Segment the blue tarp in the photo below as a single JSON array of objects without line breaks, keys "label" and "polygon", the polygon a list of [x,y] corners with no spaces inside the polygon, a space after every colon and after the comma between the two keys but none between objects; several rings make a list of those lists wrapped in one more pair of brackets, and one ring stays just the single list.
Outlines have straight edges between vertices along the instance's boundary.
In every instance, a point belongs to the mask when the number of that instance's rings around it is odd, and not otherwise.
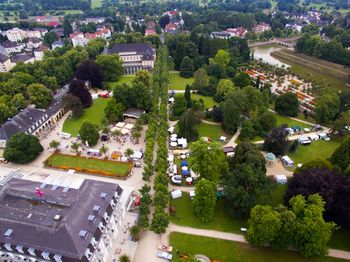
[{"label": "blue tarp", "polygon": [[186,161],[181,161],[181,167],[184,166],[188,166],[188,162]]}]

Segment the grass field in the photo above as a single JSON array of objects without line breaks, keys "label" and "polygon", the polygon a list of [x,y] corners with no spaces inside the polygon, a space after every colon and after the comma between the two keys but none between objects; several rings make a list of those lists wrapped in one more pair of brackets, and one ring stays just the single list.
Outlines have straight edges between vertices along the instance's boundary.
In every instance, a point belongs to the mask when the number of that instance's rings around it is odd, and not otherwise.
[{"label": "grass field", "polygon": [[91,9],[98,8],[102,6],[102,0],[91,0]]},{"label": "grass field", "polygon": [[194,78],[184,78],[180,76],[180,72],[176,71],[172,71],[171,73],[170,71],[170,89],[173,90],[185,90],[187,84],[191,85],[194,81]]},{"label": "grass field", "polygon": [[99,98],[93,101],[93,105],[91,107],[84,110],[84,114],[79,118],[74,118],[70,117],[66,119],[63,125],[63,131],[72,134],[73,136],[77,136],[79,132],[81,126],[84,121],[89,121],[94,124],[101,125],[101,123],[104,117],[104,108],[106,107],[107,103],[110,99],[103,98]]},{"label": "grass field", "polygon": [[[275,251],[269,248],[256,248],[246,244],[231,241],[192,235],[175,232],[172,232],[169,237],[170,244],[181,254],[195,255],[196,254],[203,254],[207,256],[212,260],[216,259],[225,262],[281,262],[279,261],[288,262],[343,262],[344,260],[328,257],[304,258],[297,253],[292,251]],[[177,256],[175,252],[174,254],[175,258]]]},{"label": "grass field", "polygon": [[131,85],[132,81],[135,77],[135,75],[124,75],[118,80],[120,81],[114,82],[104,82],[103,84],[105,88],[109,90],[113,90],[113,89],[117,84],[121,84],[126,83]]},{"label": "grass field", "polygon": [[287,127],[300,126],[302,128],[308,127],[309,129],[310,127],[311,126],[302,122],[298,121],[292,119],[278,114],[274,114],[275,117],[277,121],[276,124],[276,126],[280,126],[286,124],[289,126]]},{"label": "grass field", "polygon": [[201,122],[197,127],[196,125],[199,135],[199,137],[209,137],[213,140],[211,141],[218,141],[221,135],[222,136],[226,136],[227,140],[230,139],[230,136],[225,133],[222,128],[221,125],[214,125]]},{"label": "grass field", "polygon": [[192,93],[191,95],[191,99],[196,100],[200,101],[199,100],[201,99],[203,101],[205,109],[211,108],[218,104],[218,103],[214,101],[212,97],[208,96],[205,96],[197,94]]},{"label": "grass field", "polygon": [[[205,229],[209,229],[227,232],[237,233],[241,233],[240,228],[242,227],[246,227],[246,220],[243,218],[240,219],[231,217],[225,208],[223,199],[218,200],[215,210],[215,215],[213,221],[207,223],[203,223],[193,214],[192,209],[192,203],[187,192],[183,192],[182,198],[177,199],[173,200],[172,198],[170,201],[170,205],[176,207],[176,216],[171,216],[170,219],[173,223],[181,225],[186,226]],[[273,206],[277,206],[279,204],[283,204],[284,200],[284,195],[288,185],[274,185],[271,195],[264,196],[260,196],[258,202],[261,204],[268,204]]]},{"label": "grass field", "polygon": [[309,161],[313,159],[319,158],[328,159],[333,153],[337,147],[339,147],[340,143],[339,141],[329,140],[331,141],[318,140],[317,141],[313,141],[310,145],[304,145],[306,146],[298,145],[298,146],[295,152],[289,153],[288,154],[293,161],[297,164],[300,163],[304,163]]},{"label": "grass field", "polygon": [[48,164],[54,166],[66,166],[72,168],[86,169],[102,171],[120,175],[124,175],[126,176],[129,172],[129,163],[125,163],[109,161],[104,161],[99,159],[95,159],[71,156],[72,155],[53,154],[48,160]]}]

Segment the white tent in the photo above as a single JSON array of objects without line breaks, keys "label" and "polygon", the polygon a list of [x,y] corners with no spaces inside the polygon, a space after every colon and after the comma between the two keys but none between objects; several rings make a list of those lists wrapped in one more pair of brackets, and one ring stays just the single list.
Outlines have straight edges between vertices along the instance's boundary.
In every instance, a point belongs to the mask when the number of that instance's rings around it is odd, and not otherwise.
[{"label": "white tent", "polygon": [[120,130],[120,128],[116,126],[112,128],[111,127],[111,131],[112,133],[118,130],[119,132]]},{"label": "white tent", "polygon": [[124,128],[122,129],[121,130],[121,134],[124,135],[129,133],[131,131],[129,130]]},{"label": "white tent", "polygon": [[175,142],[171,142],[170,145],[172,147],[176,147],[178,144]]},{"label": "white tent", "polygon": [[123,122],[119,122],[114,126],[120,128],[124,127],[125,123]]},{"label": "white tent", "polygon": [[172,199],[176,199],[182,197],[182,191],[180,190],[175,190],[171,192],[171,195]]},{"label": "white tent", "polygon": [[279,184],[286,184],[287,182],[287,177],[284,175],[275,175],[274,178],[275,182]]},{"label": "white tent", "polygon": [[177,140],[177,138],[176,137],[172,137],[170,138],[171,142],[176,142]]},{"label": "white tent", "polygon": [[131,155],[131,158],[134,160],[140,160],[142,158],[143,154],[141,151],[134,151],[133,155]]},{"label": "white tent", "polygon": [[188,144],[187,143],[187,139],[185,138],[179,138],[178,141],[178,145],[182,147],[183,148],[187,148]]},{"label": "white tent", "polygon": [[91,94],[92,99],[94,100],[98,98],[98,94]]},{"label": "white tent", "polygon": [[288,167],[290,167],[294,165],[294,163],[290,157],[288,156],[283,156],[282,159],[283,163]]},{"label": "white tent", "polygon": [[130,123],[128,124],[127,124],[123,127],[130,130],[131,130],[134,126],[135,125]]},{"label": "white tent", "polygon": [[174,155],[170,154],[169,153],[167,160],[169,163],[173,163],[174,159]]},{"label": "white tent", "polygon": [[168,132],[172,134],[174,132],[175,128],[176,127],[171,126],[173,127],[169,127]]},{"label": "white tent", "polygon": [[319,135],[314,133],[310,133],[312,134],[308,134],[309,139],[314,140],[318,140],[319,139]]},{"label": "white tent", "polygon": [[177,138],[177,134],[171,134],[171,136],[169,137],[173,138]]}]

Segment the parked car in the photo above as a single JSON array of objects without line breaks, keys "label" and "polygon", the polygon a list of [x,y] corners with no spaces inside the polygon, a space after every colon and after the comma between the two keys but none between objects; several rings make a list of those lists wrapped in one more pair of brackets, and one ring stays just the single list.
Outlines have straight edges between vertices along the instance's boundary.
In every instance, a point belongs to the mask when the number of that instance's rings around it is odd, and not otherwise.
[{"label": "parked car", "polygon": [[180,175],[176,175],[171,177],[171,181],[175,184],[181,185],[182,183],[182,176]]},{"label": "parked car", "polygon": [[157,252],[157,257],[165,259],[169,261],[173,260],[172,259],[172,254],[169,253],[164,251],[161,251]]},{"label": "parked car", "polygon": [[324,130],[320,125],[316,125],[311,129],[314,131],[323,131]]},{"label": "parked car", "polygon": [[171,253],[173,251],[173,247],[166,244],[159,244],[158,247],[159,250]]},{"label": "parked car", "polygon": [[321,139],[325,141],[329,141],[330,139],[330,137],[325,133],[319,133],[320,140]]},{"label": "parked car", "polygon": [[134,163],[134,167],[138,168],[141,167],[141,162],[137,161],[135,162]]}]

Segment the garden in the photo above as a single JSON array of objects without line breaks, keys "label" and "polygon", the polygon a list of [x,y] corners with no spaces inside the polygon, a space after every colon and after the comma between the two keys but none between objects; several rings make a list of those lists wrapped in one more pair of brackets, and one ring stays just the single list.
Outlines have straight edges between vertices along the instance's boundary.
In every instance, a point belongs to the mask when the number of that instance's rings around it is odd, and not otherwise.
[{"label": "garden", "polygon": [[[181,254],[192,255],[199,254],[203,254],[207,256],[212,260],[214,260],[229,262],[248,262],[246,261],[255,262],[277,262],[281,261],[288,262],[294,262],[296,261],[301,262],[305,261],[312,262],[340,262],[345,260],[328,257],[322,257],[306,258],[293,251],[275,251],[270,248],[256,248],[247,244],[207,237],[202,236],[198,236],[176,232],[172,232],[169,237],[170,245]],[[176,253],[174,257],[177,257]]]},{"label": "garden", "polygon": [[84,112],[82,116],[78,118],[70,117],[66,119],[63,125],[63,131],[72,134],[73,136],[77,136],[81,126],[85,121],[89,121],[94,124],[96,124],[100,126],[104,117],[104,110],[107,104],[110,99],[106,98],[98,98],[93,101],[93,102],[92,106],[84,110]]},{"label": "garden", "polygon": [[121,162],[108,160],[104,160],[95,158],[85,158],[87,157],[69,155],[54,153],[45,161],[45,166],[49,167],[68,170],[72,169],[76,171],[85,173],[106,176],[116,178],[125,178],[129,175],[131,170],[133,166],[133,162]]},{"label": "garden", "polygon": [[209,137],[213,140],[211,141],[219,141],[220,136],[224,136],[229,140],[231,136],[225,133],[222,128],[221,125],[221,124],[216,125],[214,124],[210,124],[203,122],[202,122],[197,126],[198,134],[199,132],[199,137]]},{"label": "garden", "polygon": [[194,83],[194,78],[184,78],[180,76],[180,72],[176,71],[172,71],[171,73],[170,71],[170,89],[173,90],[185,90],[187,84],[188,85],[192,85],[193,81]]}]

